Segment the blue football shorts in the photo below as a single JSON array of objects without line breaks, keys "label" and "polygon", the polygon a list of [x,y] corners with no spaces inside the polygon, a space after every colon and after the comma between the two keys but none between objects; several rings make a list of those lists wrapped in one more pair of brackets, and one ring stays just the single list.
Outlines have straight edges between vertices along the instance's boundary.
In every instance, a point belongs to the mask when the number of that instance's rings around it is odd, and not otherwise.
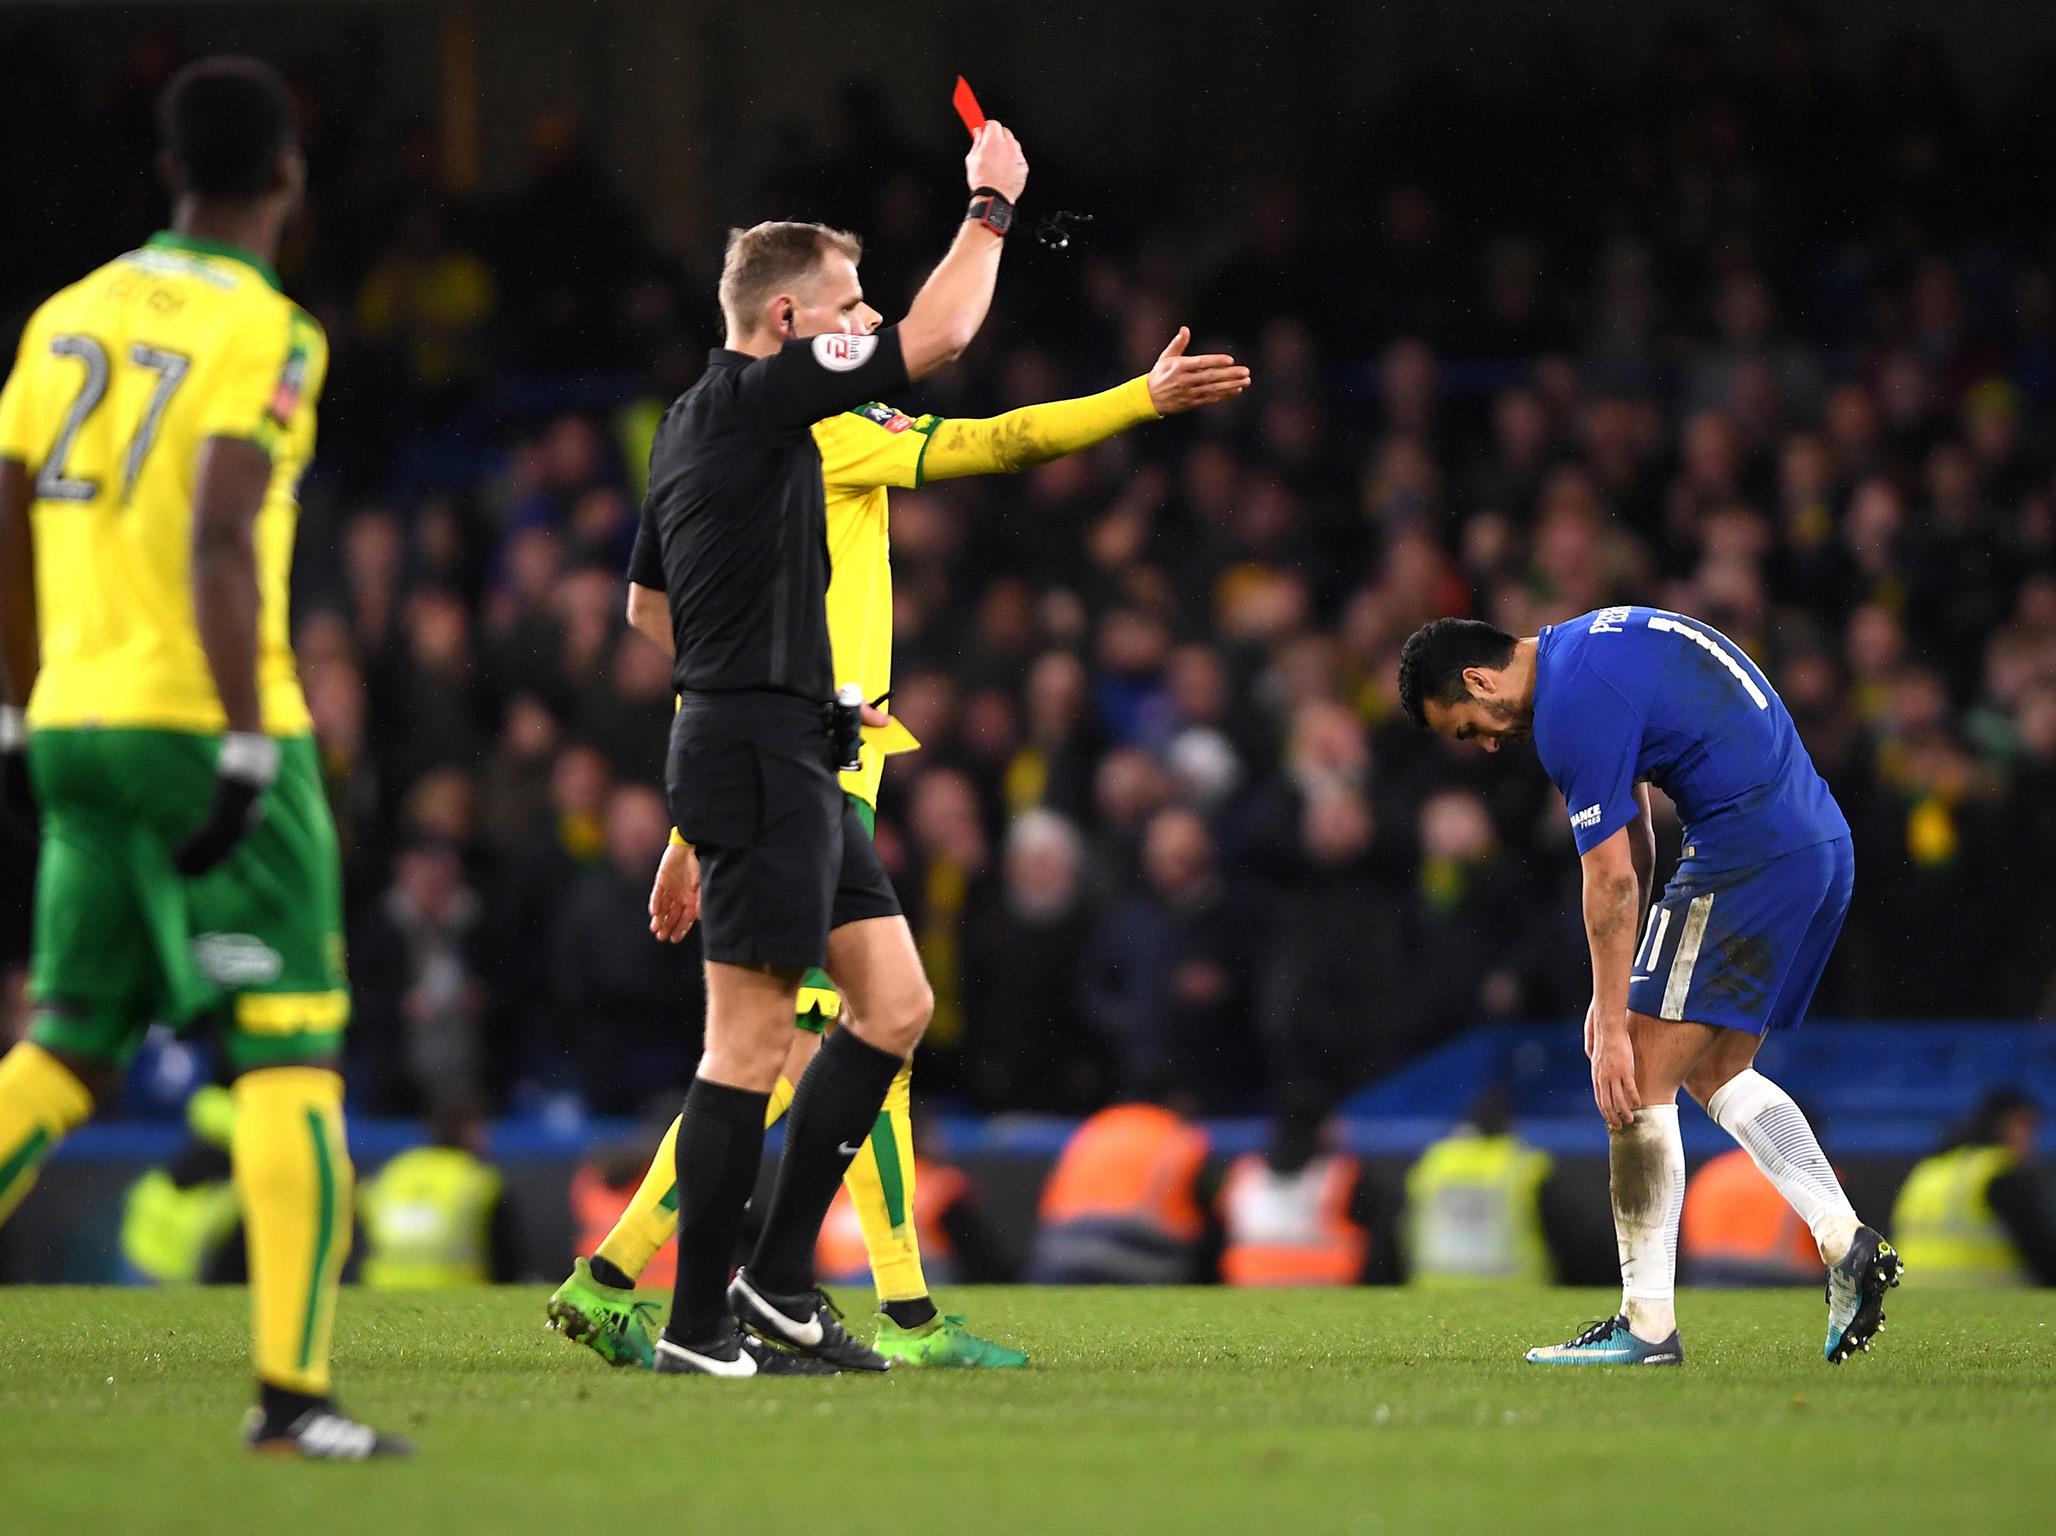
[{"label": "blue football shorts", "polygon": [[1845,837],[1792,851],[1754,867],[1720,872],[1695,871],[1693,859],[1685,860],[1651,911],[1631,974],[1628,1007],[1650,1017],[1730,1028],[1756,1035],[1799,1026],[1811,1002],[1847,915],[1854,884],[1852,841]]}]

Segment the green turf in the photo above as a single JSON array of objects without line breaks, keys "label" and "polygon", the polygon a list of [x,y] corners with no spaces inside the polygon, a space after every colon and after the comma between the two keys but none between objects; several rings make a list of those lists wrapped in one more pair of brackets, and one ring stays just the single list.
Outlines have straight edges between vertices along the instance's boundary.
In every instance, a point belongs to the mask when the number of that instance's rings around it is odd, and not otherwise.
[{"label": "green turf", "polygon": [[610,1371],[541,1327],[544,1289],[405,1296],[347,1293],[337,1336],[343,1401],[379,1424],[416,1434],[423,1454],[412,1464],[326,1468],[246,1457],[232,1439],[245,1394],[243,1298],[239,1292],[0,1289],[0,1531],[288,1535],[484,1532],[638,1536],[649,1531],[822,1533],[1149,1532],[1721,1532],[1859,1528],[1905,1533],[2046,1529],[2056,1384],[2056,1296],[1896,1292],[1877,1352],[1837,1369],[1821,1363],[1822,1305],[1813,1293],[1689,1294],[1684,1298],[1685,1369],[1624,1372],[1528,1368],[1519,1353],[1611,1308],[1610,1294],[1533,1291],[1436,1297],[1386,1290],[1331,1292],[960,1290],[951,1299],[983,1329],[1035,1351],[1032,1371],[737,1384]]}]

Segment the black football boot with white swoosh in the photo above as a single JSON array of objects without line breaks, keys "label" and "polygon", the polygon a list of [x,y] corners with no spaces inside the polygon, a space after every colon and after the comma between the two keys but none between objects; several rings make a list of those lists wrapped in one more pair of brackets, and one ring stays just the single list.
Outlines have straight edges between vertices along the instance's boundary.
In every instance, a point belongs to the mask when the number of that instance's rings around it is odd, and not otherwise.
[{"label": "black football boot with white swoosh", "polygon": [[690,1347],[676,1343],[668,1337],[659,1338],[652,1366],[657,1374],[682,1374],[737,1378],[761,1376],[829,1376],[840,1374],[832,1364],[777,1348],[731,1325],[727,1337]]},{"label": "black football boot with white swoosh", "polygon": [[817,1288],[793,1295],[773,1294],[756,1289],[746,1267],[738,1270],[727,1291],[729,1305],[737,1321],[748,1331],[773,1344],[846,1371],[886,1372],[891,1362],[847,1332],[839,1312],[825,1292]]},{"label": "black football boot with white swoosh", "polygon": [[403,1437],[385,1434],[355,1420],[328,1403],[317,1403],[288,1420],[280,1420],[259,1407],[251,1407],[244,1423],[244,1442],[249,1449],[260,1454],[293,1455],[312,1460],[347,1461],[412,1457],[414,1444]]}]

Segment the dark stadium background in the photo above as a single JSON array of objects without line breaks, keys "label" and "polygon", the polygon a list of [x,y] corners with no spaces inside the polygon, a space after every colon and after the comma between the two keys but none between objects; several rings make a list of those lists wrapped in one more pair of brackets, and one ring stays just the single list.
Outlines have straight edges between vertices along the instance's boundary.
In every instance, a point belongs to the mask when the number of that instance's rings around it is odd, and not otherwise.
[{"label": "dark stadium background", "polygon": [[[1532,1136],[1577,1159],[1604,1150],[1574,1042],[1588,983],[1568,831],[1531,757],[1445,750],[1395,717],[1396,646],[1426,616],[1469,611],[1523,631],[1610,601],[1656,601],[1718,622],[1771,672],[1858,831],[1858,901],[1815,1013],[1850,1025],[1794,1041],[1779,1072],[1825,1115],[1825,1141],[1873,1205],[1983,1090],[2013,1081],[2056,1095],[2056,708],[2056,12],[2019,4],[1172,5],[851,7],[795,3],[283,3],[0,5],[0,338],[44,295],[159,226],[149,106],[172,67],[199,52],[244,48],[284,65],[302,97],[313,194],[280,265],[335,347],[296,573],[299,647],[348,858],[353,968],[352,1101],[371,1160],[406,1137],[432,1091],[468,1087],[493,1111],[533,1228],[538,1273],[555,1269],[569,1163],[682,1083],[695,1053],[696,956],[648,943],[639,913],[666,818],[653,789],[670,702],[662,659],[621,625],[621,581],[649,425],[717,338],[711,292],[724,229],[768,216],[822,217],[862,232],[872,298],[896,314],[958,217],[961,140],[946,94],[961,69],[1030,153],[1029,226],[1058,209],[1091,214],[1067,252],[1017,240],[992,321],[965,364],[901,403],[964,416],[1106,386],[1144,370],[1179,322],[1252,363],[1258,387],[1235,408],[1152,428],[1031,475],[894,494],[899,710],[928,746],[888,772],[879,830],[940,999],[916,1083],[1017,1230],[1057,1132],[1048,1122],[1125,1096],[1172,1099],[1245,1145],[1274,1101],[1311,1083],[1356,1108],[1353,1133],[1385,1180],[1489,1082],[1511,1083]],[[155,1047],[137,1070],[128,1118],[79,1136],[5,1237],[0,1274],[100,1273],[118,1185],[177,1138],[166,1116],[206,1059]],[[0,1035],[18,1033],[31,852],[0,847]]]}]

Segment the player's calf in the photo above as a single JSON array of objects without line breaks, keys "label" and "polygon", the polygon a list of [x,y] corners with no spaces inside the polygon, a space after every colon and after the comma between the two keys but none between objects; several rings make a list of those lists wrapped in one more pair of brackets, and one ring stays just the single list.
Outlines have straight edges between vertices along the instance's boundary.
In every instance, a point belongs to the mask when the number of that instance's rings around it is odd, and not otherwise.
[{"label": "player's calf", "polygon": [[0,1058],[0,1222],[4,1222],[32,1186],[43,1161],[63,1137],[91,1116],[95,1098],[90,1085],[73,1066],[38,1044],[24,1040]]}]

